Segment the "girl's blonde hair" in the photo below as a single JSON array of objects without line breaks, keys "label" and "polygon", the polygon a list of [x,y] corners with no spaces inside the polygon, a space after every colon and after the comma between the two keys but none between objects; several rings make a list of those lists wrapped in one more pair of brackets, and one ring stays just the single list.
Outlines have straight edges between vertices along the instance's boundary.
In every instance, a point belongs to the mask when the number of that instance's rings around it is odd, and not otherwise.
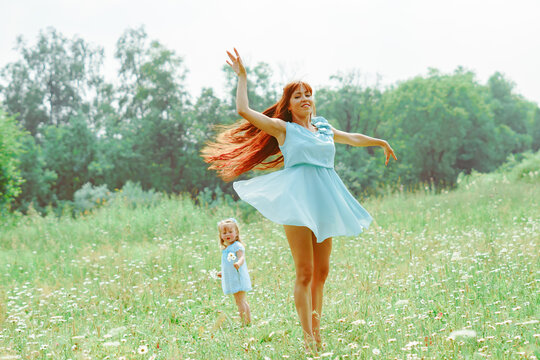
[{"label": "girl's blonde hair", "polygon": [[235,218],[229,218],[219,221],[217,225],[219,232],[219,244],[221,249],[225,249],[227,246],[225,245],[221,235],[222,228],[225,226],[234,226],[236,230],[237,236],[235,240],[235,241],[239,241],[241,244],[245,246],[243,242],[241,241],[240,236],[238,224]]}]

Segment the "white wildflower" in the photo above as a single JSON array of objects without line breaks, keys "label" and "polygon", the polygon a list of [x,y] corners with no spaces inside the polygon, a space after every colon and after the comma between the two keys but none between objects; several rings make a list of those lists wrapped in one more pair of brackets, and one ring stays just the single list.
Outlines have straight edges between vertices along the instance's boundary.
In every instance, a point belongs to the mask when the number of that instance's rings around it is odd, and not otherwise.
[{"label": "white wildflower", "polygon": [[110,342],[104,342],[102,345],[105,347],[116,347],[120,346],[120,342],[118,341],[114,341]]},{"label": "white wildflower", "polygon": [[398,300],[395,304],[395,306],[405,306],[409,304],[409,300],[404,299],[402,300]]},{"label": "white wildflower", "polygon": [[231,252],[231,253],[228,254],[227,259],[228,262],[234,261],[236,260],[236,256],[235,254]]},{"label": "white wildflower", "polygon": [[372,353],[375,355],[380,355],[381,353],[381,351],[379,349],[375,348],[372,350]]},{"label": "white wildflower", "polygon": [[139,346],[139,347],[137,351],[138,354],[144,354],[148,353],[149,349],[148,351],[148,346],[146,345],[143,345]]},{"label": "white wildflower", "polygon": [[473,330],[467,329],[463,329],[461,330],[457,330],[452,332],[448,338],[450,340],[455,340],[459,337],[472,338],[476,337],[476,332]]}]

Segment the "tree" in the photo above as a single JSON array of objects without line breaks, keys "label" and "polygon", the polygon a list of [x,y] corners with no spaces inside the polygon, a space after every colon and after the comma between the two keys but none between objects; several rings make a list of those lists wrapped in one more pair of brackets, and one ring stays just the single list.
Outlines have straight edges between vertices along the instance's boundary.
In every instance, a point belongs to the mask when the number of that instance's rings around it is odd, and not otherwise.
[{"label": "tree", "polygon": [[385,93],[385,121],[384,128],[394,133],[398,139],[395,149],[401,164],[397,168],[401,182],[411,185],[417,182],[430,183],[438,187],[453,186],[460,171],[466,171],[483,166],[482,161],[492,165],[494,160],[490,156],[494,146],[495,132],[482,88],[474,79],[474,74],[458,68],[453,75],[444,75],[433,69],[427,78],[417,77],[400,84],[395,88]]},{"label": "tree", "polygon": [[120,77],[122,84],[118,90],[119,110],[122,122],[119,137],[131,145],[132,158],[126,176],[133,181],[140,182],[143,188],[154,188],[159,191],[178,192],[182,190],[180,174],[182,170],[180,166],[187,135],[186,122],[186,108],[189,103],[187,95],[182,84],[186,72],[183,66],[183,60],[172,51],[167,49],[158,42],[149,40],[144,28],[127,30],[118,41],[115,56],[121,62]]},{"label": "tree", "polygon": [[13,117],[8,117],[4,111],[0,108],[0,214],[9,210],[11,204],[19,193],[22,180],[19,169],[19,161],[18,157],[20,153],[21,149],[20,139],[24,136],[24,132],[18,125]]},{"label": "tree", "polygon": [[65,124],[69,122],[70,117],[80,112],[89,113],[89,101],[101,79],[99,73],[104,51],[100,48],[93,48],[80,38],[68,39],[51,27],[45,31],[41,31],[36,44],[32,47],[28,47],[22,37],[17,38],[17,48],[23,58],[16,62],[8,64],[1,73],[7,85],[0,88],[7,111],[12,114],[18,114],[18,119],[21,123],[33,136],[37,136],[43,126]]},{"label": "tree", "polygon": [[46,164],[47,169],[55,173],[57,177],[52,185],[51,189],[58,199],[71,201],[76,190],[82,187],[82,185],[92,180],[89,173],[89,167],[96,155],[96,136],[88,126],[86,117],[83,113],[71,118],[69,123],[56,126],[49,125],[44,128],[43,154]]},{"label": "tree", "polygon": [[531,104],[522,97],[513,93],[515,85],[513,82],[506,79],[501,73],[497,72],[489,78],[487,86],[490,94],[490,103],[495,123],[497,125],[500,138],[498,152],[500,158],[500,162],[504,161],[509,154],[514,153],[519,153],[530,149],[532,141],[532,135],[528,133],[529,124],[532,113],[529,108]]}]

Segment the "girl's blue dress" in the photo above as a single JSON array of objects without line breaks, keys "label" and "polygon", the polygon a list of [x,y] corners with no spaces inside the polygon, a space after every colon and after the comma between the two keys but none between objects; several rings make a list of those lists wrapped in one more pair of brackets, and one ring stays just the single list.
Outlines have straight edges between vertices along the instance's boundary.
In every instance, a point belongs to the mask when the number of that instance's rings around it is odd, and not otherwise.
[{"label": "girl's blue dress", "polygon": [[[232,294],[242,291],[251,291],[251,283],[247,267],[247,263],[245,260],[243,265],[237,270],[233,264],[238,261],[237,251],[241,250],[245,253],[245,248],[238,240],[226,248],[222,250],[221,268],[222,274],[222,288],[225,295]],[[234,254],[235,259],[229,258],[231,253]]]},{"label": "girl's blue dress", "polygon": [[334,170],[335,149],[332,130],[326,119],[319,117],[314,117],[311,122],[319,130],[315,133],[295,123],[287,122],[285,142],[280,148],[284,158],[284,169],[272,173],[247,180],[234,182],[233,186],[240,198],[256,208],[262,215],[279,224],[288,225],[305,226],[312,230],[319,243],[330,237],[344,235],[350,236],[358,234],[371,223],[372,218],[369,214],[350,193]]}]

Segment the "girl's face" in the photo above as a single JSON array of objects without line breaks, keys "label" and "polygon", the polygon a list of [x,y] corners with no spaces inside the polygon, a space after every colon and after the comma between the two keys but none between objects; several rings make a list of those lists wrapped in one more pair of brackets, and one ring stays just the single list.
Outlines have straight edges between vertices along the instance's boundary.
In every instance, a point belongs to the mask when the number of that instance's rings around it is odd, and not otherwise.
[{"label": "girl's face", "polygon": [[299,117],[304,117],[304,116],[312,114],[314,106],[314,103],[312,95],[302,84],[293,93],[289,101],[289,109],[291,113]]},{"label": "girl's face", "polygon": [[220,236],[222,240],[227,246],[233,243],[237,240],[238,235],[235,226],[231,225],[223,225],[220,229]]}]

